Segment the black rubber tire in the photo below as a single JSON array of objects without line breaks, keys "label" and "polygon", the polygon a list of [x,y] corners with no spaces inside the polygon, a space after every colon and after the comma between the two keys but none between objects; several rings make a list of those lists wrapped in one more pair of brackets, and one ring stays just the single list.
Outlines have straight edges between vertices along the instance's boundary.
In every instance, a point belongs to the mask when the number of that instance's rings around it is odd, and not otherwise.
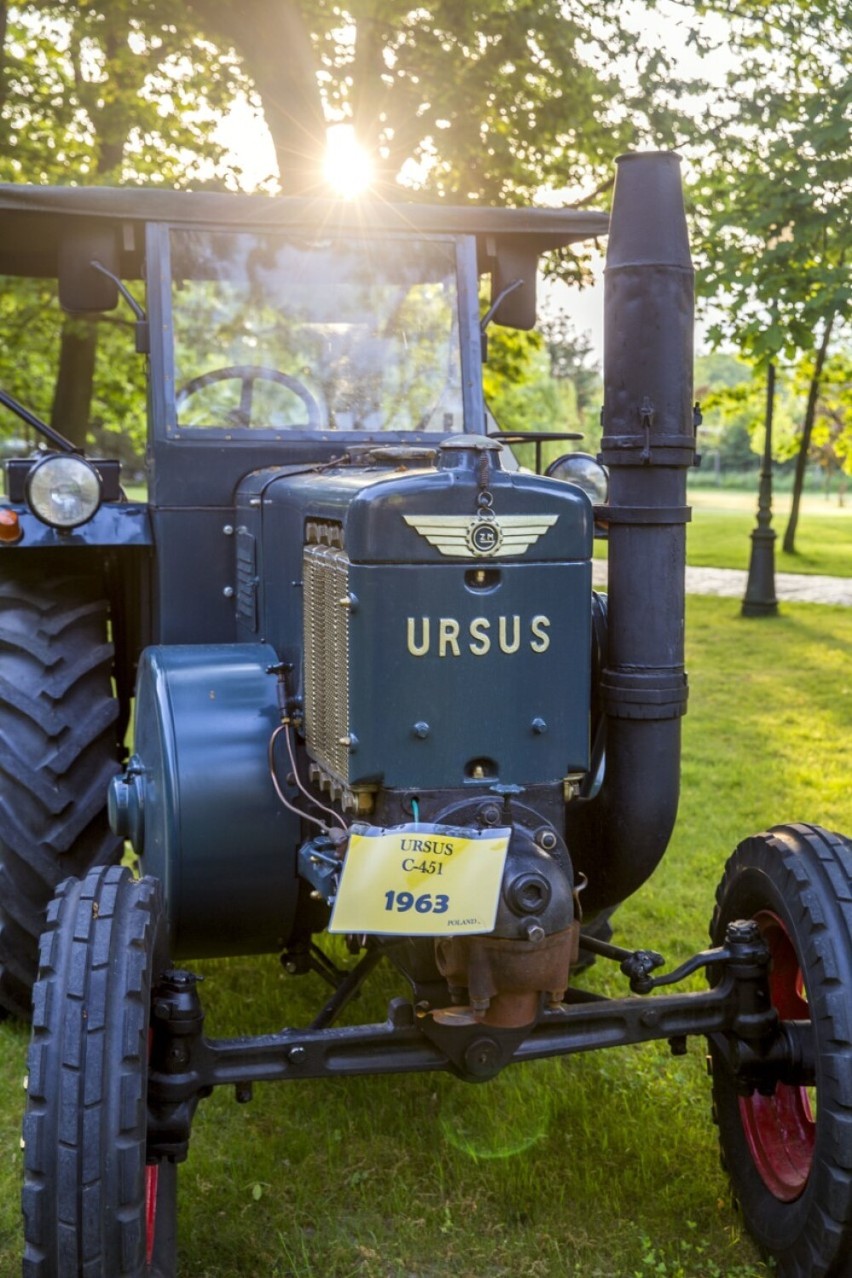
[{"label": "black rubber tire", "polygon": [[22,564],[8,570],[5,564],[0,589],[0,1007],[22,1018],[29,1017],[31,992],[37,969],[37,946],[46,907],[58,883],[70,875],[81,876],[91,867],[120,861],[124,845],[109,830],[105,808],[108,782],[119,766],[118,709],[112,686],[113,648],[107,638],[107,608],[97,576],[38,576],[33,566],[27,573]]},{"label": "black rubber tire", "polygon": [[61,885],[48,910],[47,926],[40,943],[39,977],[34,990],[33,1030],[28,1061],[28,1097],[24,1128],[24,1182],[22,1200],[25,1228],[23,1278],[173,1278],[176,1265],[174,1229],[176,1179],[174,1165],[164,1165],[158,1186],[157,1211],[166,1226],[166,1247],[160,1237],[151,1263],[146,1259],[150,1240],[146,1229],[146,1103],[151,992],[165,966],[163,910],[159,883],[152,879],[134,880],[125,867],[95,869],[82,881],[71,879]]},{"label": "black rubber tire", "polygon": [[714,944],[722,944],[727,923],[736,919],[757,919],[771,952],[770,992],[782,1018],[812,1021],[816,1068],[815,1107],[808,1089],[778,1083],[773,1098],[739,1097],[732,1073],[711,1041],[714,1118],[718,1125],[722,1159],[747,1229],[763,1252],[774,1258],[780,1278],[848,1278],[852,1273],[852,842],[813,825],[780,825],[741,843],[728,862],[718,892],[710,933]]}]

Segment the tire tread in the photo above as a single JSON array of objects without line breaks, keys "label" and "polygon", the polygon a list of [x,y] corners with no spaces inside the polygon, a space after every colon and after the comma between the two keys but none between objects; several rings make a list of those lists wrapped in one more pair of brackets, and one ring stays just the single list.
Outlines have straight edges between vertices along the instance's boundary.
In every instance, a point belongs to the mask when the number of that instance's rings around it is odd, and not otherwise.
[{"label": "tire tread", "polygon": [[24,1278],[136,1278],[144,1273],[144,1214],[145,1104],[147,1029],[155,934],[161,908],[159,885],[151,879],[133,880],[126,868],[115,866],[91,871],[84,880],[68,880],[60,886],[39,945],[40,967],[34,994],[33,1034],[30,1048],[28,1102],[25,1123],[25,1177],[22,1198],[25,1225]]},{"label": "tire tread", "polygon": [[[765,882],[766,903],[759,908],[786,910],[808,984],[808,996],[817,1044],[817,1068],[819,1089],[817,1145],[810,1177],[799,1199],[783,1207],[759,1184],[749,1156],[740,1145],[728,1086],[721,1061],[714,1064],[714,1112],[719,1127],[722,1155],[735,1198],[756,1241],[776,1262],[778,1274],[788,1278],[851,1278],[852,1272],[852,950],[852,842],[841,835],[810,824],[778,825],[741,843],[729,859],[717,891],[710,931],[715,944],[721,943],[725,925],[745,893],[750,900],[759,881]],[[795,1239],[780,1237],[788,1225]],[[727,1150],[726,1139],[735,1145]]]},{"label": "tire tread", "polygon": [[106,788],[119,766],[118,707],[111,685],[113,647],[107,640],[108,607],[96,578],[62,573],[33,582],[30,574],[12,572],[0,585],[0,1009],[24,1018],[30,1014],[31,990],[38,967],[38,941],[48,901],[61,879],[120,859],[123,844],[110,832],[106,817]]}]

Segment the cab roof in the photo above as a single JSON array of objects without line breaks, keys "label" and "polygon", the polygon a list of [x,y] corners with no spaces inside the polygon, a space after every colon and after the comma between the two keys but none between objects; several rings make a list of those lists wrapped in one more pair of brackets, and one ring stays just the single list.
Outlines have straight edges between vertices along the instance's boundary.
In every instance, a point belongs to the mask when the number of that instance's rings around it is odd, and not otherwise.
[{"label": "cab roof", "polygon": [[174,191],[150,187],[62,187],[0,184],[0,275],[56,276],[59,245],[69,232],[69,220],[125,228],[121,238],[127,268],[142,249],[142,239],[134,230],[146,222],[249,230],[260,229],[347,236],[378,233],[476,235],[481,265],[505,250],[535,255],[607,234],[609,218],[605,213],[567,208],[507,208],[309,199],[209,192]]}]

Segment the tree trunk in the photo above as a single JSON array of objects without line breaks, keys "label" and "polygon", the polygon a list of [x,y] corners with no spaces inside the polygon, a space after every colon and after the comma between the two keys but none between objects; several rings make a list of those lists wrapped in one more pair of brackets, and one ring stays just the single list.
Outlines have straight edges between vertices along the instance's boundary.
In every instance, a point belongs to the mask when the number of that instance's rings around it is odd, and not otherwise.
[{"label": "tree trunk", "polygon": [[[81,65],[79,44],[72,44],[76,93],[82,97],[88,96],[87,108],[95,130],[97,160],[95,167],[96,181],[118,180],[130,124],[124,103],[141,89],[145,73],[141,62],[118,65],[117,58],[126,41],[125,19],[119,14],[112,14],[110,28],[103,33],[103,49],[112,90],[100,103],[94,95],[102,90],[86,84]],[[90,421],[97,358],[98,328],[97,320],[65,315],[62,327],[59,362],[49,423],[79,448],[85,448]]]},{"label": "tree trunk", "polygon": [[795,541],[802,493],[822,374],[831,338],[835,315],[832,314],[827,318],[821,343],[817,352],[813,374],[811,379],[801,440],[797,457],[792,496],[791,509],[783,540],[783,549],[786,553],[795,554]]},{"label": "tree trunk", "polygon": [[97,335],[95,321],[66,317],[62,328],[59,362],[49,423],[78,448],[84,448],[89,425],[96,355]]},{"label": "tree trunk", "polygon": [[325,153],[326,125],[310,38],[300,7],[294,0],[245,0],[237,6],[230,0],[191,0],[189,7],[197,16],[200,26],[220,35],[238,51],[259,94],[276,153],[281,189],[288,196],[316,193],[322,181],[322,165]]}]

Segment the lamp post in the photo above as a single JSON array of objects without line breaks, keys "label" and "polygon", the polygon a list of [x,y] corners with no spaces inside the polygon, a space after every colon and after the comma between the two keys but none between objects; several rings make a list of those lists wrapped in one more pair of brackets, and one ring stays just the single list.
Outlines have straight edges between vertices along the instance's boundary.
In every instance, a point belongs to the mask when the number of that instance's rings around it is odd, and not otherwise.
[{"label": "lamp post", "polygon": [[752,543],[746,590],[741,609],[741,616],[759,616],[778,615],[778,603],[775,592],[775,580],[774,545],[777,534],[770,526],[772,517],[772,428],[775,392],[775,365],[770,363],[767,370],[767,395],[765,421],[765,438],[759,486],[757,524],[751,535]]}]

